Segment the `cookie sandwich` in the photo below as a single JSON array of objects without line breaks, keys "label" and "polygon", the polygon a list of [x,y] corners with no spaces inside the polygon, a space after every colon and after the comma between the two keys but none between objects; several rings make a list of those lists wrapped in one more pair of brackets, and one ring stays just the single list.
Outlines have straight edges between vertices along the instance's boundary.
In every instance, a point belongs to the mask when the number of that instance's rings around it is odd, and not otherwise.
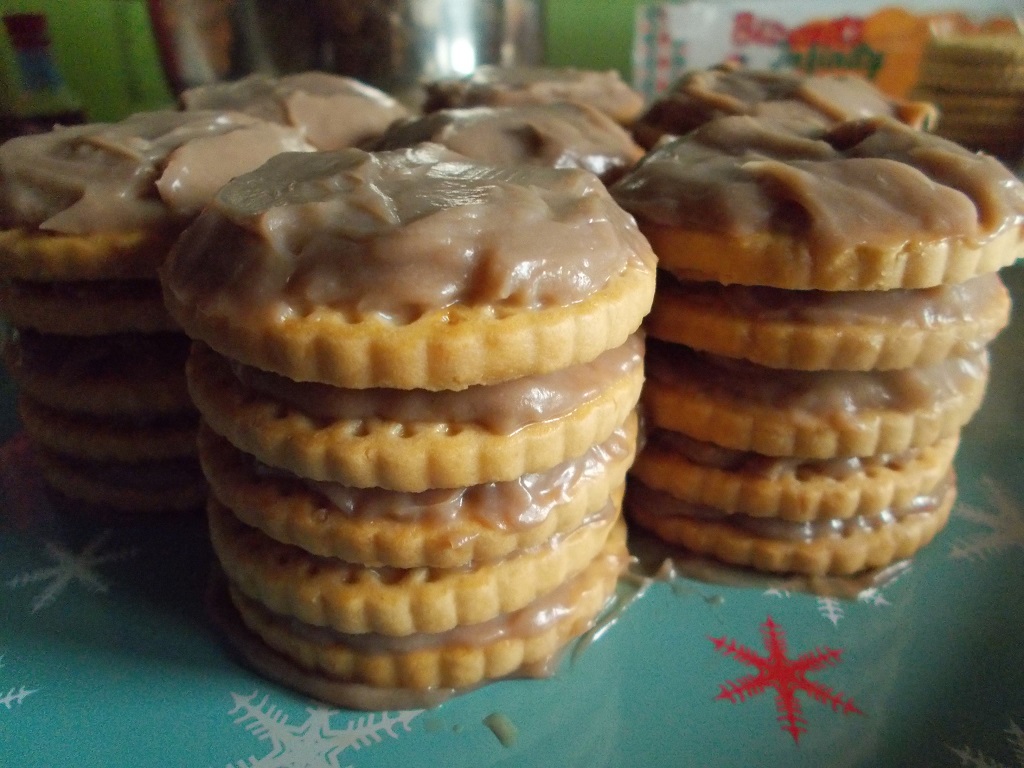
[{"label": "cookie sandwich", "polygon": [[202,415],[201,460],[210,484],[210,535],[224,579],[212,598],[213,612],[234,647],[260,673],[335,704],[364,708],[432,701],[504,676],[544,674],[565,644],[588,628],[606,603],[627,558],[620,511],[623,483],[636,446],[636,406],[643,378],[643,343],[636,333],[654,295],[654,258],[646,241],[596,177],[584,171],[484,166],[432,143],[401,150],[282,155],[228,184],[180,239],[161,275],[168,308],[195,341],[188,369],[189,390]]},{"label": "cookie sandwich", "polygon": [[492,165],[532,164],[555,168],[581,168],[595,174],[607,184],[612,182],[639,160],[644,153],[624,128],[603,113],[584,104],[561,102],[550,104],[533,104],[505,107],[476,107],[441,109],[423,116],[395,122],[374,145],[374,149],[385,150],[413,146],[424,141],[437,143],[481,163]]},{"label": "cookie sandwich", "polygon": [[176,236],[222,183],[284,150],[310,149],[295,131],[239,114],[164,111],[135,115],[119,123],[78,126],[10,140],[0,147],[0,311],[8,325],[3,360],[19,391],[19,412],[47,481],[62,496],[98,510],[143,514],[199,508],[206,493],[195,450],[197,416],[183,379],[189,343],[164,308],[157,272]]},{"label": "cookie sandwich", "polygon": [[632,520],[673,544],[734,564],[768,571],[843,575],[880,567],[913,554],[943,528],[955,499],[954,457],[960,430],[980,405],[988,375],[987,344],[1008,321],[1009,297],[996,272],[1020,256],[1024,187],[1000,162],[887,118],[873,118],[825,128],[745,117],[717,119],[654,151],[611,190],[618,201],[635,216],[659,257],[659,286],[648,324],[647,381],[644,400],[651,435],[633,470],[627,504]]},{"label": "cookie sandwich", "polygon": [[324,151],[366,145],[381,135],[392,122],[407,117],[410,111],[394,98],[380,90],[349,77],[317,71],[308,71],[276,77],[257,73],[235,80],[202,85],[185,91],[180,96],[182,104],[186,110],[226,110],[235,111],[300,130],[308,142],[318,150]]},{"label": "cookie sandwich", "polygon": [[426,97],[423,110],[429,112],[439,109],[484,106],[514,106],[563,102],[583,103],[599,110],[621,125],[630,125],[642,112],[644,104],[642,96],[623,81],[616,70],[600,71],[567,67],[508,67],[485,64],[468,76],[438,80],[426,83]]}]

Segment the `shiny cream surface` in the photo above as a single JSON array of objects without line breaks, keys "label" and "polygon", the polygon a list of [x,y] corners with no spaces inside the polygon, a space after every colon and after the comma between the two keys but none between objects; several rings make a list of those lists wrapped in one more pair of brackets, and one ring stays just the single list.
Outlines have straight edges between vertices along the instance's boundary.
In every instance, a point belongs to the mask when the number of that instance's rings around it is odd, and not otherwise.
[{"label": "shiny cream surface", "polygon": [[477,308],[538,309],[571,305],[590,297],[630,269],[654,270],[654,255],[632,218],[614,202],[601,182],[587,171],[520,166],[502,168],[478,164],[435,144],[421,144],[409,149],[372,153],[351,149],[328,153],[288,153],[273,158],[259,170],[231,181],[178,241],[165,272],[165,287],[181,302],[202,311],[239,315],[256,314],[275,321],[327,308],[356,321],[372,316],[392,322],[410,322],[428,312],[459,305]]},{"label": "shiny cream surface", "polygon": [[253,74],[235,81],[204,85],[185,91],[181,96],[186,109],[224,109],[242,112],[270,121],[302,130],[307,140],[319,150],[332,150],[361,145],[379,136],[392,121],[406,117],[409,113],[403,105],[387,94],[352,78],[322,72],[310,71],[275,78],[261,74]]},{"label": "shiny cream surface", "polygon": [[741,117],[718,118],[677,139],[664,143],[611,188],[615,199],[644,224],[712,232],[740,238],[768,233],[789,235],[803,244],[809,257],[832,255],[861,247],[881,249],[952,240],[973,246],[1024,222],[1024,185],[1006,167],[990,156],[974,153],[954,143],[884,118],[851,121],[823,129],[806,123]]},{"label": "shiny cream surface", "polygon": [[0,226],[25,227],[70,234],[131,230],[180,223],[197,214],[226,181],[256,168],[272,156],[284,151],[308,151],[312,149],[295,130],[237,113],[215,111],[177,112],[167,110],[136,114],[120,122],[57,128],[47,133],[15,138],[0,146]]}]

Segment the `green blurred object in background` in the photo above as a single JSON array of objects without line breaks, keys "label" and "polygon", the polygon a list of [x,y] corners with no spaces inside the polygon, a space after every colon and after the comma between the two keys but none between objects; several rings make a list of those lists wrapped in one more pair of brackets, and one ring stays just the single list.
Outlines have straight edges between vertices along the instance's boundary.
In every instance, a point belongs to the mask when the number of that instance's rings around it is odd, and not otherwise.
[{"label": "green blurred object in background", "polygon": [[618,69],[627,82],[631,82],[631,61],[636,7],[650,2],[650,0],[544,0],[545,61],[552,66],[573,66],[581,68],[603,70]]},{"label": "green blurred object in background", "polygon": [[[173,104],[173,98],[165,80],[153,34],[146,0],[1,0],[0,5],[4,18],[16,14],[43,14],[46,20],[53,63],[68,92],[60,101],[66,102],[69,97],[82,107],[85,119],[96,121],[116,120],[132,112],[157,108]],[[2,77],[0,88],[0,109],[7,118],[28,118],[34,106],[45,105],[45,99],[26,99],[23,69],[8,34],[4,34],[0,48],[0,70]]]},{"label": "green blurred object in background", "polygon": [[[134,112],[173,106],[174,96],[161,54],[178,41],[170,41],[166,25],[174,14],[201,14],[215,4],[236,23],[256,5],[246,0],[31,0],[0,0],[0,16],[24,14],[45,16],[47,49],[59,87],[41,90],[38,76],[34,85],[24,71],[27,65],[39,74],[39,60],[14,47],[8,27],[0,27],[0,114],[6,134],[49,128],[49,124],[79,120],[100,121],[118,120]],[[635,8],[644,0],[545,0],[541,3],[544,59],[549,65],[618,70],[629,80]],[[198,56],[186,58],[179,53],[178,74],[201,64]],[[295,42],[302,44],[303,39],[297,24]],[[152,22],[155,17],[163,18],[164,29]],[[224,56],[234,56],[238,51],[224,51]],[[279,0],[282,6],[291,5],[291,0]]]}]

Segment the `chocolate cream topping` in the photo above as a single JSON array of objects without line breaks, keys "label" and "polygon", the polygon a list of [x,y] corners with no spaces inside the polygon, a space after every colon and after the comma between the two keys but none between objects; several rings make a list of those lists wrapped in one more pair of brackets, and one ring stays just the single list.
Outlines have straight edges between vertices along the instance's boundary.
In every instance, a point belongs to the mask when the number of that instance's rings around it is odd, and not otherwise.
[{"label": "chocolate cream topping", "polygon": [[441,81],[427,84],[424,111],[432,111],[439,108],[481,106],[509,106],[573,101],[588,104],[611,116],[638,113],[643,105],[643,98],[622,80],[620,75],[616,70],[600,71],[579,69],[568,67],[506,67],[486,65],[479,67],[468,77]]},{"label": "chocolate cream topping", "polygon": [[136,114],[120,122],[56,128],[51,132],[12,139],[0,146],[0,227],[30,227],[70,234],[129,230],[179,224],[197,213],[227,180],[257,167],[278,152],[313,150],[296,131],[240,114],[208,111],[189,112],[158,111]]},{"label": "chocolate cream topping", "polygon": [[361,145],[379,136],[393,121],[408,116],[408,110],[391,96],[349,77],[313,71],[273,78],[262,74],[254,74],[238,80],[201,86],[185,91],[181,97],[186,109],[210,109],[235,110],[269,121],[301,129],[309,142],[319,150],[332,150]]},{"label": "chocolate cream topping", "polygon": [[652,104],[640,121],[664,134],[681,135],[715,118],[733,115],[745,115],[772,118],[802,120],[822,127],[849,120],[879,116],[892,117],[916,128],[928,128],[937,118],[936,108],[927,103],[896,100],[883,93],[863,77],[845,75],[807,76],[797,72],[746,69],[730,64],[723,64],[712,68],[688,72],[678,79],[667,94]]},{"label": "chocolate cream topping", "polygon": [[412,146],[423,141],[436,142],[479,162],[495,165],[533,164],[554,168],[581,168],[592,172],[609,183],[642,157],[643,151],[621,126],[599,111],[583,104],[557,103],[511,107],[484,107],[440,110],[422,117],[394,123],[374,147],[378,149],[393,149]]},{"label": "chocolate cream topping", "polygon": [[522,166],[502,168],[480,165],[433,143],[407,149],[373,154],[354,149],[328,153],[278,155],[257,171],[229,182],[176,244],[164,274],[166,287],[179,301],[205,311],[282,319],[326,308],[348,314],[353,320],[374,317],[408,323],[425,313],[459,304],[479,308],[544,308],[570,305],[588,298],[630,268],[654,269],[654,256],[632,218],[617,205],[597,178],[586,171]]},{"label": "chocolate cream topping", "polygon": [[235,363],[233,367],[236,377],[247,387],[290,405],[305,414],[324,421],[381,419],[404,424],[426,423],[431,424],[476,425],[497,434],[511,434],[528,425],[562,417],[594,398],[643,364],[644,341],[635,334],[622,346],[606,351],[592,361],[548,373],[508,380],[492,385],[474,385],[460,391],[448,390],[346,389],[316,382],[296,382],[280,375]]},{"label": "chocolate cream topping", "polygon": [[644,224],[687,228],[740,237],[767,232],[787,234],[805,242],[810,255],[832,255],[865,245],[877,248],[899,248],[911,243],[953,240],[977,245],[1024,221],[1024,184],[993,157],[971,152],[954,143],[881,117],[848,122],[826,129],[798,123],[725,116],[657,148],[611,188],[616,200]]}]

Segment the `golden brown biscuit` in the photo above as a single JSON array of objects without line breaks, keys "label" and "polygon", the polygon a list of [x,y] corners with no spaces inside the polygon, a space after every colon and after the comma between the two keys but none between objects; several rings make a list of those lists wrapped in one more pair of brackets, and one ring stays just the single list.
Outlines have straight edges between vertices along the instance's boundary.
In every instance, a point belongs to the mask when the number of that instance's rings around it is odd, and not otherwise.
[{"label": "golden brown biscuit", "polygon": [[41,472],[49,486],[76,503],[76,515],[80,502],[107,513],[127,513],[144,519],[147,515],[201,509],[207,494],[206,484],[195,460],[191,458],[173,458],[125,462],[121,461],[105,462],[63,455],[43,447],[37,450],[37,458]]},{"label": "golden brown biscuit", "polygon": [[963,355],[988,344],[1009,321],[1010,295],[996,274],[985,274],[964,283],[927,289],[862,292],[793,291],[760,287],[682,282],[662,272],[652,312],[644,323],[650,336],[722,356],[745,359],[771,368],[865,370],[908,368],[932,364],[953,355]]},{"label": "golden brown biscuit", "polygon": [[347,635],[296,623],[293,619],[275,614],[232,587],[230,597],[247,628],[269,646],[300,668],[330,680],[342,680],[378,687],[422,690],[463,689],[516,673],[527,675],[546,668],[561,647],[588,629],[613,595],[617,579],[626,564],[625,525],[619,524],[613,529],[602,551],[581,571],[551,592],[516,611],[476,625],[463,625],[435,635],[423,634],[400,639],[375,635]]},{"label": "golden brown biscuit", "polygon": [[14,332],[3,347],[3,358],[8,372],[15,384],[35,401],[56,409],[93,414],[159,414],[191,412],[193,407],[187,391],[184,372],[190,343],[182,334],[128,334],[76,337],[41,334],[26,330]]},{"label": "golden brown biscuit", "polygon": [[371,566],[457,568],[507,557],[576,528],[586,516],[603,508],[613,490],[623,485],[636,445],[636,416],[632,417],[601,445],[595,445],[580,458],[565,462],[546,472],[529,475],[510,481],[457,489],[432,489],[417,494],[373,488],[361,489],[311,481],[264,466],[206,428],[199,431],[200,458],[214,497],[246,524],[258,528],[276,540],[295,545],[317,555],[334,557]]},{"label": "golden brown biscuit", "polygon": [[520,609],[585,568],[601,551],[618,517],[619,503],[609,502],[601,513],[591,516],[578,529],[507,559],[467,569],[416,569],[367,568],[333,558],[314,556],[299,548],[272,540],[260,531],[244,525],[213,498],[208,505],[211,538],[216,555],[229,580],[242,592],[273,611],[306,623],[350,633],[377,632],[388,635],[408,635],[419,632],[443,632],[460,625],[477,623]]},{"label": "golden brown biscuit", "polygon": [[[448,488],[516,478],[526,473],[545,470],[581,454],[595,443],[605,440],[634,409],[643,381],[643,366],[637,362],[610,378],[604,388],[557,417],[523,423],[509,433],[476,424],[439,419],[404,422],[368,416],[343,419],[311,415],[275,397],[260,393],[237,379],[226,359],[197,344],[186,370],[193,399],[209,426],[243,451],[272,466],[288,470],[303,477],[362,487],[379,487],[416,492],[434,488]],[[582,367],[580,372],[592,369],[600,360]],[[358,390],[351,392],[353,399],[363,393]]]},{"label": "golden brown biscuit", "polygon": [[[663,540],[696,553],[709,555],[727,563],[773,572],[788,573],[848,575],[872,568],[881,567],[910,556],[928,543],[947,522],[956,496],[955,484],[950,483],[941,492],[892,521],[852,519],[840,534],[823,534],[808,538],[802,524],[782,523],[793,528],[789,537],[762,533],[757,525],[752,532],[748,526],[757,519],[719,513],[701,517],[672,513],[672,496],[646,488],[639,482],[630,485],[627,507],[630,519],[640,526],[653,532]],[[771,534],[779,530],[779,521],[769,520]]]},{"label": "golden brown biscuit", "polygon": [[827,459],[838,456],[869,456],[927,446],[958,432],[980,406],[988,377],[988,356],[985,350],[922,368],[889,371],[791,371],[766,368],[749,363],[695,353],[684,346],[648,341],[647,380],[643,395],[646,412],[652,425],[729,448],[775,456]]},{"label": "golden brown biscuit", "polygon": [[958,436],[945,438],[934,445],[895,454],[820,460],[803,460],[790,457],[770,457],[753,453],[726,449],[663,430],[653,430],[631,471],[631,476],[653,490],[662,491],[685,502],[709,506],[727,512],[799,522],[821,519],[836,519],[875,514],[892,506],[903,507],[922,493],[933,489],[948,475],[958,443]]},{"label": "golden brown biscuit", "polygon": [[874,119],[842,123],[828,130],[747,117],[728,117],[715,120],[655,150],[611,188],[615,199],[635,216],[659,258],[659,267],[684,280],[766,286],[798,290],[853,291],[927,287],[961,282],[1012,263],[1022,254],[1021,222],[1024,218],[1024,184],[991,156],[979,155],[942,138],[914,130],[892,120]]}]

